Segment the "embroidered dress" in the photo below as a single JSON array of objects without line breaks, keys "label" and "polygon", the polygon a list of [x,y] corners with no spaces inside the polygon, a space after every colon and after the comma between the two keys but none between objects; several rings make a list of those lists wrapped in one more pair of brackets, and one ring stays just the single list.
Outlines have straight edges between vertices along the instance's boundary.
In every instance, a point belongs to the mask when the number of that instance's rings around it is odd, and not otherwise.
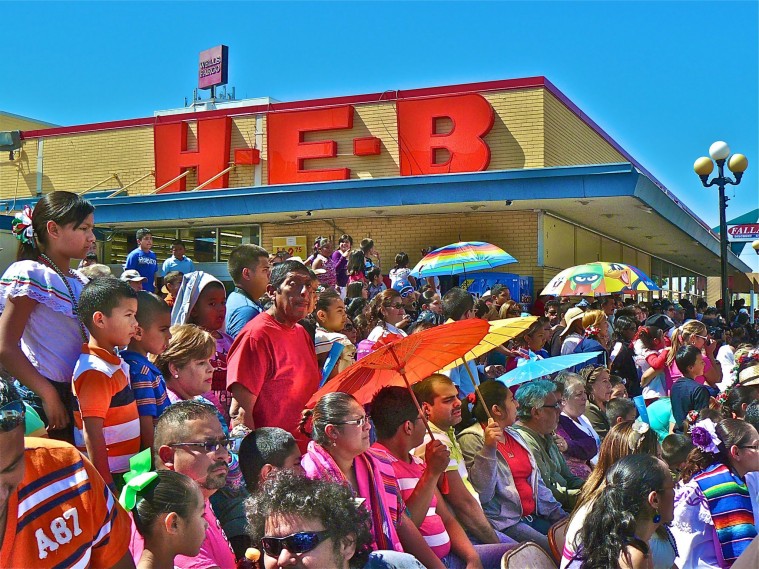
[{"label": "embroidered dress", "polygon": [[[4,311],[8,298],[27,296],[38,303],[33,310],[26,325],[20,342],[22,351],[41,375],[54,382],[71,384],[74,368],[81,352],[82,342],[82,329],[72,310],[73,307],[68,288],[57,273],[52,269],[37,261],[19,261],[10,266],[0,280],[0,312]],[[65,277],[77,301],[88,279],[78,271],[74,271],[78,277]],[[51,330],[55,335],[55,341],[51,342]]]},{"label": "embroidered dress", "polygon": [[729,568],[753,538],[757,535],[749,496],[745,485],[729,471],[727,467],[718,463],[708,468],[686,484],[681,484],[676,488],[673,531],[680,553],[676,564],[682,569],[709,568]]}]

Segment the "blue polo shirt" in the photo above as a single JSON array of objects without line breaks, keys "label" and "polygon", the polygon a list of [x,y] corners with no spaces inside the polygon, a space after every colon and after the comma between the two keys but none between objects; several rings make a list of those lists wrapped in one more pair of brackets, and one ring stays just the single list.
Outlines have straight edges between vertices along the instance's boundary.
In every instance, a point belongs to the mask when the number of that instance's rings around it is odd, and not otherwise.
[{"label": "blue polo shirt", "polygon": [[226,304],[226,316],[225,320],[226,332],[234,338],[236,337],[248,322],[263,312],[263,307],[254,300],[244,291],[237,286],[233,292],[229,294]]},{"label": "blue polo shirt", "polygon": [[155,292],[155,275],[158,270],[157,255],[152,251],[145,252],[139,247],[128,254],[124,268],[125,270],[132,269],[137,270],[139,274],[147,279],[143,284],[143,289],[149,292]]},{"label": "blue polo shirt", "polygon": [[182,260],[177,260],[175,256],[171,256],[163,262],[160,276],[164,276],[169,272],[174,271],[178,271],[184,274],[194,272],[194,265],[192,260],[185,255]]}]

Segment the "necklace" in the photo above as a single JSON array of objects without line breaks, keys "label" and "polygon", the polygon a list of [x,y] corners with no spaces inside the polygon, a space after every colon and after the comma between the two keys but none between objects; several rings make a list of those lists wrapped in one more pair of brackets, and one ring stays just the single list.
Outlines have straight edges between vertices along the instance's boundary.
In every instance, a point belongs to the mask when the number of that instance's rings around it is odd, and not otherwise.
[{"label": "necklace", "polygon": [[[70,298],[72,307],[72,313],[78,322],[82,339],[84,343],[88,343],[88,338],[87,331],[79,315],[78,302],[74,294],[73,290],[66,277],[59,267],[45,254],[41,253],[39,256],[39,260],[50,268],[59,276],[66,288]],[[69,268],[68,272],[70,276],[77,279],[84,287],[85,284],[74,271]]]}]

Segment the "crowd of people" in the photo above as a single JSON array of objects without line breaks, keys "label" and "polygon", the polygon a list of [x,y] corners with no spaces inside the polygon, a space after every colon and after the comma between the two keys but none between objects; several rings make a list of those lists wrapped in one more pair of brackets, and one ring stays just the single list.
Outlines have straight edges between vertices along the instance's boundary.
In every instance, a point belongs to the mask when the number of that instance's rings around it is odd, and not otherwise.
[{"label": "crowd of people", "polygon": [[[413,277],[403,251],[384,269],[372,239],[363,239],[356,249],[350,236],[316,238],[312,255],[303,260],[246,243],[234,249],[227,260],[233,291],[212,275],[195,269],[180,240],[160,268],[149,229],[141,229],[119,279],[93,257],[95,210],[88,201],[70,192],[52,192],[15,217],[13,231],[19,241],[19,256],[0,281],[0,567],[231,568],[235,567],[500,568],[503,556],[522,542],[534,542],[564,568],[742,568],[759,566],[759,351],[756,331],[744,306],[737,303],[727,321],[704,303],[626,300],[612,296],[587,299],[539,297],[530,308],[514,301],[507,286],[498,284],[478,298],[451,282]],[[448,320],[526,318],[533,312],[524,332],[480,358],[406,387],[382,387],[368,403],[343,392],[329,393],[305,409],[318,388],[380,346],[443,324]],[[587,363],[510,388],[496,378],[529,362],[569,354],[588,354]],[[563,543],[550,537],[559,526],[566,535]]]}]

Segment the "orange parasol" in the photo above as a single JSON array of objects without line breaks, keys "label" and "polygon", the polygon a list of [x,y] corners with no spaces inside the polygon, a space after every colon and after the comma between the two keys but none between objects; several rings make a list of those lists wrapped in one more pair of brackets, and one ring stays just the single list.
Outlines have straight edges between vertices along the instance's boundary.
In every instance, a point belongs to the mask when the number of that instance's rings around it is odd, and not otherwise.
[{"label": "orange parasol", "polygon": [[343,392],[351,394],[362,404],[368,403],[379,389],[386,386],[403,386],[408,387],[424,379],[457,359],[461,358],[481,342],[490,329],[488,322],[477,318],[463,321],[447,323],[401,339],[390,341],[386,343],[378,342],[379,347],[374,351],[336,376],[314,394],[306,406],[310,408],[325,394],[333,392]]},{"label": "orange parasol", "polygon": [[[305,407],[312,408],[324,394],[335,392],[343,392],[351,394],[362,404],[368,403],[379,389],[386,386],[406,386],[432,441],[434,437],[411,385],[421,381],[458,358],[462,357],[480,343],[490,329],[488,322],[477,318],[463,321],[447,323],[401,339],[384,338],[375,344],[376,350],[340,373],[314,394]],[[443,474],[440,488],[445,495],[448,491],[447,477]]]}]

